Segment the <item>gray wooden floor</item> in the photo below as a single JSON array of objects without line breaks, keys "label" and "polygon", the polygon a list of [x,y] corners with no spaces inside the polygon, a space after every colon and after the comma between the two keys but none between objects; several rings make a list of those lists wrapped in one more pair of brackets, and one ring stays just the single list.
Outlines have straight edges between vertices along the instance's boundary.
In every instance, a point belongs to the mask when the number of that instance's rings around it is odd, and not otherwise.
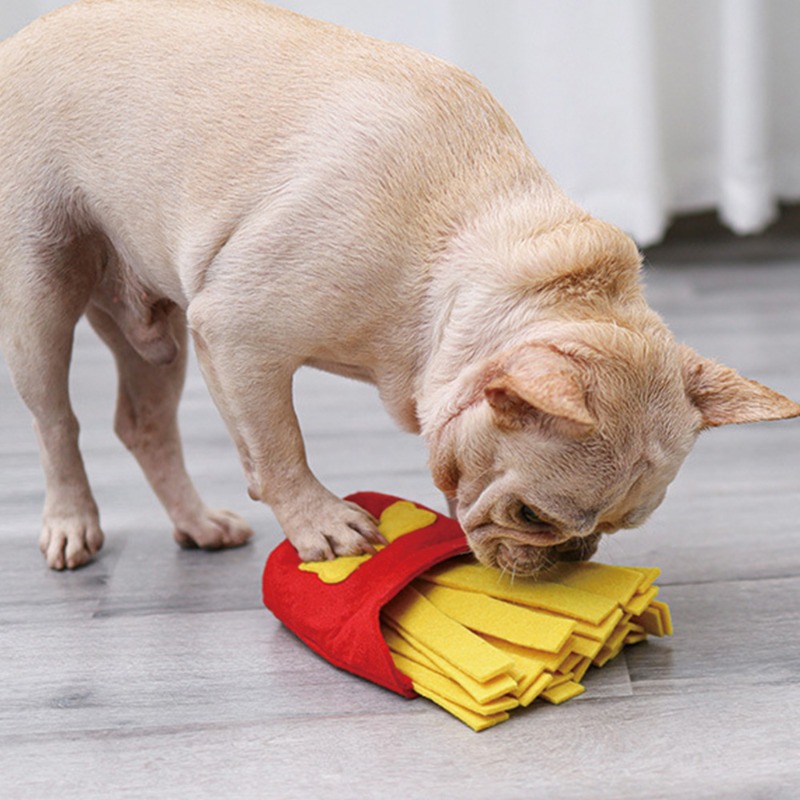
[{"label": "gray wooden floor", "polygon": [[[332,668],[300,644],[260,604],[260,577],[265,558],[282,536],[271,513],[247,500],[237,460],[195,367],[190,373],[182,413],[189,462],[209,501],[245,512],[258,536],[244,549],[216,554],[180,551],[172,542],[168,525],[131,459],[110,433],[114,383],[110,359],[85,325],[79,329],[73,381],[86,461],[101,509],[108,544],[94,564],[69,575],[47,571],[36,547],[42,493],[37,455],[28,416],[0,371],[0,798],[461,798],[797,798],[800,787],[800,422],[776,423],[705,433],[662,507],[643,530],[619,534],[604,545],[598,557],[610,562],[661,566],[663,595],[673,610],[676,636],[636,647],[587,679],[587,694],[560,707],[535,705],[496,728],[477,735],[422,699],[409,701]],[[792,232],[747,242],[682,240],[649,253],[648,294],[681,339],[754,377],[800,399],[800,239]],[[426,472],[424,450],[415,438],[395,431],[369,387],[307,371],[297,382],[298,405],[315,471],[338,493],[373,488],[442,507]]]}]

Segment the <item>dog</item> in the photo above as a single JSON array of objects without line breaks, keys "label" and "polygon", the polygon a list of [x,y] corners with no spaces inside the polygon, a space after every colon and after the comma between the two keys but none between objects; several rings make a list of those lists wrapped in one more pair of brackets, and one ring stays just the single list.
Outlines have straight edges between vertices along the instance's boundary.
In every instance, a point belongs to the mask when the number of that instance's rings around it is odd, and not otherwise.
[{"label": "dog", "polygon": [[250,496],[269,504],[302,560],[319,560],[373,551],[382,542],[373,517],[331,494],[310,472],[292,403],[292,374],[303,364],[373,383],[398,425],[425,437],[434,481],[447,496],[480,562],[518,574],[533,575],[556,560],[589,558],[603,534],[639,525],[655,510],[700,430],[726,424],[797,416],[800,406],[677,343],[642,296],[639,251],[623,232],[588,215],[562,192],[530,153],[508,115],[474,77],[435,58],[249,0],[85,0],[42,18],[0,46],[0,346],[19,393],[33,414],[47,486],[40,547],[53,569],[76,568],[94,557],[104,538],[78,446],[78,425],[67,394],[73,328],[83,314],[115,355],[120,381],[114,429],[136,458],[174,524],[179,545],[212,549],[242,545],[253,533],[240,516],[206,507],[185,471],[176,417],[190,332],[204,378],[238,448]]}]

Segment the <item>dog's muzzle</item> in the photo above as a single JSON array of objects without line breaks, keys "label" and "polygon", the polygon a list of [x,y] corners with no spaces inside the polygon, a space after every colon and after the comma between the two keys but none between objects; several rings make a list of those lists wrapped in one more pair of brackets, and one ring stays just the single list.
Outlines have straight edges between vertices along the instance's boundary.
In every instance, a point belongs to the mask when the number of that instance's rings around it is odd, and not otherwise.
[{"label": "dog's muzzle", "polygon": [[[517,533],[510,533],[505,529],[499,530],[492,525],[483,527],[467,534],[468,542],[479,561],[485,565],[497,568],[512,575],[525,576],[534,576],[541,573],[559,561],[578,561],[590,559],[596,551],[602,534],[596,533],[581,537],[563,538],[556,535],[547,539],[544,535]],[[485,530],[490,526],[494,530]]]}]

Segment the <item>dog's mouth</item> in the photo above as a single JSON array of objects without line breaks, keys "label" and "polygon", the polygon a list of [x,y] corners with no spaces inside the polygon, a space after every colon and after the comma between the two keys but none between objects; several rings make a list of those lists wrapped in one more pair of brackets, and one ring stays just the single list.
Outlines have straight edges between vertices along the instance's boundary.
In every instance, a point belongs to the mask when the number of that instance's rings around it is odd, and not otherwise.
[{"label": "dog's mouth", "polygon": [[596,551],[602,534],[597,532],[587,536],[568,538],[554,530],[547,530],[519,533],[511,531],[494,529],[490,532],[483,530],[468,534],[467,538],[474,553],[480,562],[487,566],[493,567],[514,576],[537,576],[560,561],[580,561],[590,559]]},{"label": "dog's mouth", "polygon": [[500,541],[487,559],[483,557],[476,551],[479,560],[485,563],[513,576],[536,576],[555,564],[557,560],[554,547],[542,547],[522,545]]}]

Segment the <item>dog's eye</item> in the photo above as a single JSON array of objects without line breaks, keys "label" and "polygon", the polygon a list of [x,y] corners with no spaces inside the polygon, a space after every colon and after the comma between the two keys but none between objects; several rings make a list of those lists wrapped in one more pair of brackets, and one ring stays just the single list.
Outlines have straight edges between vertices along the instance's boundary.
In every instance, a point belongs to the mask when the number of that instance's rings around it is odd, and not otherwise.
[{"label": "dog's eye", "polygon": [[538,525],[545,524],[543,520],[539,517],[537,513],[528,506],[523,504],[520,508],[519,512],[522,519],[529,524]]}]

